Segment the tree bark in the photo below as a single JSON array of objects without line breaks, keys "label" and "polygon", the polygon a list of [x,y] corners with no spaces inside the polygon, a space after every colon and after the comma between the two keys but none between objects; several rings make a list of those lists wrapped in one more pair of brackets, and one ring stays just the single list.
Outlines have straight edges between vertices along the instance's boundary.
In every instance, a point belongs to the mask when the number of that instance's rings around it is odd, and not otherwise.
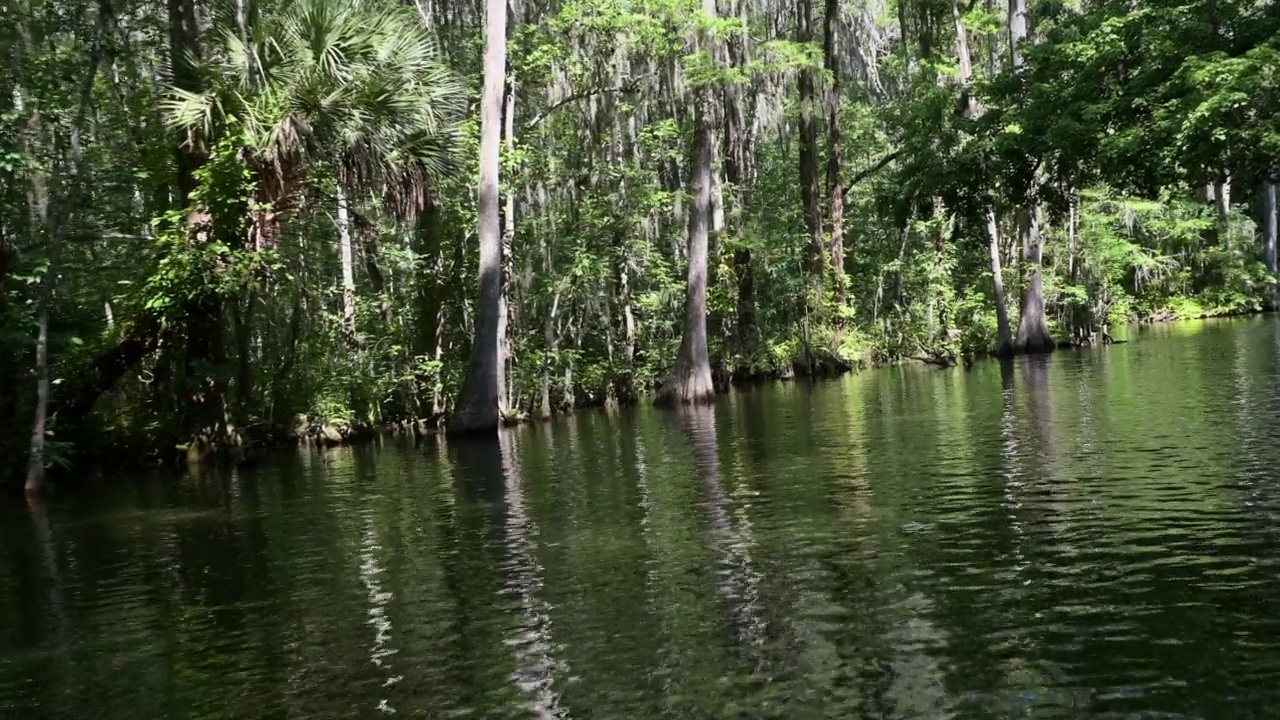
[{"label": "tree bark", "polygon": [[831,74],[832,81],[829,89],[827,137],[828,153],[826,174],[828,195],[830,199],[830,255],[834,279],[837,304],[843,305],[845,299],[844,244],[844,212],[843,201],[841,115],[842,93],[840,65],[838,56],[839,48],[839,0],[825,0],[824,51],[828,70]]},{"label": "tree bark", "polygon": [[1044,309],[1042,261],[1041,257],[1043,244],[1038,228],[1038,224],[1033,210],[1024,209],[1018,213],[1018,231],[1027,262],[1031,270],[1021,307],[1020,322],[1013,349],[1019,353],[1041,353],[1053,351],[1055,344],[1049,331]]},{"label": "tree bark", "polygon": [[[1028,352],[1039,353],[1052,351],[1055,345],[1048,328],[1044,305],[1042,256],[1043,250],[1043,239],[1038,230],[1037,209],[1034,200],[1026,200],[1017,213],[1017,228],[1023,251],[1023,259],[1029,267],[1028,282],[1022,298],[1019,327],[1013,350],[1019,353]],[[1012,67],[1020,73],[1024,65],[1021,46],[1026,40],[1028,31],[1026,0],[1009,0],[1010,47]]]},{"label": "tree bark", "polygon": [[[738,83],[730,81],[725,84],[724,93],[725,119],[725,136],[724,171],[729,190],[727,202],[731,202],[727,221],[730,231],[739,242],[743,223],[744,188],[748,181],[747,175],[750,139],[742,88]],[[755,316],[754,280],[751,248],[739,245],[733,252],[733,267],[737,285],[735,337],[740,366],[737,370],[748,374],[752,372],[750,365],[759,346],[759,333]],[[730,67],[743,68],[746,64],[744,44],[741,34],[736,33],[730,36],[726,44],[726,54]],[[736,3],[736,12],[741,12],[741,5]]]},{"label": "tree bark", "polygon": [[[799,72],[798,81],[800,112],[799,128],[800,136],[800,179],[804,218],[809,239],[805,254],[806,271],[810,276],[816,289],[821,289],[824,260],[818,165],[818,148],[816,123],[814,115],[814,80],[812,68],[804,67]],[[797,42],[807,44],[813,41],[811,0],[797,0]]]},{"label": "tree bark", "polygon": [[1015,70],[1020,70],[1023,66],[1023,59],[1021,45],[1026,39],[1028,35],[1027,9],[1026,0],[1009,0],[1008,11],[1008,19],[1010,46],[1010,56],[1012,64]]},{"label": "tree bark", "polygon": [[1274,178],[1265,183],[1264,192],[1263,224],[1264,232],[1264,257],[1269,276],[1268,307],[1273,310],[1277,309],[1277,274],[1280,270],[1280,260],[1277,248],[1277,184]]},{"label": "tree bark", "polygon": [[[990,262],[993,280],[994,303],[996,307],[998,343],[996,350],[998,355],[1003,357],[1013,354],[1013,339],[1008,315],[1001,256],[1001,242],[998,217],[995,208],[989,205],[986,209],[986,220]],[[972,82],[972,61],[963,17],[957,0],[951,0],[951,7],[957,40],[957,53],[961,70],[961,84],[967,88]],[[981,115],[984,111],[980,104],[969,95],[967,111],[970,116],[975,118]]]},{"label": "tree bark", "polygon": [[1010,323],[1008,316],[1001,257],[1001,245],[998,219],[993,208],[987,208],[987,226],[991,267],[993,276],[994,302],[996,308],[998,337],[997,355],[1004,357],[1012,354],[1013,346]]},{"label": "tree bark", "polygon": [[503,95],[505,81],[507,8],[505,0],[485,0],[485,24],[484,83],[480,108],[481,124],[478,201],[479,269],[479,295],[475,313],[475,337],[472,345],[466,378],[458,404],[448,426],[449,434],[478,434],[495,435],[499,424],[499,331],[502,287],[502,240],[499,219],[499,175]]},{"label": "tree bark", "polygon": [[[672,375],[659,391],[655,404],[660,406],[702,404],[712,401],[715,393],[709,361],[706,330],[707,310],[707,272],[709,233],[711,221],[712,144],[711,87],[699,88],[696,104],[690,187],[691,203],[688,226],[689,237],[685,319],[681,341]],[[703,0],[703,11],[714,18],[716,14],[715,0]],[[711,43],[711,37],[702,37],[704,47]]]},{"label": "tree bark", "polygon": [[[49,330],[51,310],[57,291],[63,246],[78,203],[83,178],[82,147],[82,131],[89,109],[93,86],[101,60],[101,49],[98,36],[103,18],[99,15],[89,59],[88,69],[81,87],[77,110],[71,127],[66,190],[61,197],[51,199],[50,179],[36,149],[45,131],[41,110],[27,93],[24,61],[35,49],[33,35],[23,16],[18,19],[17,28],[19,47],[17,52],[14,93],[18,111],[30,113],[25,128],[21,131],[20,144],[25,163],[31,171],[28,199],[33,222],[49,240],[48,265],[41,287],[36,355],[37,393],[24,489],[28,498],[37,498],[44,492],[46,484],[46,438],[50,401],[49,356]],[[20,8],[21,15],[29,17],[29,7]],[[51,213],[51,202],[55,204]]]},{"label": "tree bark", "polygon": [[[499,317],[498,339],[500,356],[497,368],[497,380],[500,412],[505,413],[511,408],[511,389],[509,385],[508,366],[513,360],[509,330],[511,318],[510,297],[511,273],[509,265],[511,261],[516,219],[515,187],[508,181],[502,215],[502,252],[503,262]],[[515,148],[514,128],[515,92],[513,87],[507,87],[505,95],[503,137],[508,158],[514,158]]]},{"label": "tree bark", "polygon": [[342,284],[342,325],[345,338],[349,351],[353,352],[357,344],[356,307],[354,269],[349,205],[347,196],[340,181],[337,185],[337,213],[336,222],[339,238]]}]

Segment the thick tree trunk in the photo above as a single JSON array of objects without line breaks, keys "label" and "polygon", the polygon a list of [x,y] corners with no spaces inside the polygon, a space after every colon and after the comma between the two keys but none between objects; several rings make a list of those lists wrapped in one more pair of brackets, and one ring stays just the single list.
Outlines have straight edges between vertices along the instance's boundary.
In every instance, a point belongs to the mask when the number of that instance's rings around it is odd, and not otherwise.
[{"label": "thick tree trunk", "polygon": [[1044,309],[1042,266],[1042,251],[1043,245],[1034,211],[1022,210],[1018,215],[1018,230],[1030,274],[1021,306],[1020,323],[1013,350],[1018,353],[1041,353],[1053,351],[1055,344],[1048,327]]},{"label": "thick tree trunk", "polygon": [[710,217],[711,149],[710,129],[704,106],[708,100],[704,97],[699,104],[693,166],[691,176],[691,206],[690,211],[687,286],[685,305],[685,319],[681,342],[672,376],[659,391],[655,405],[684,405],[710,402],[715,394],[709,362],[706,329],[707,268]]},{"label": "thick tree trunk", "polygon": [[499,219],[499,174],[503,95],[505,82],[507,6],[505,0],[485,0],[485,25],[484,84],[481,102],[480,170],[478,200],[479,268],[479,294],[475,316],[475,334],[466,378],[458,404],[448,426],[449,434],[495,434],[499,424],[499,331],[502,287],[502,240]]},{"label": "thick tree trunk", "polygon": [[[800,70],[798,80],[800,111],[799,129],[800,135],[800,179],[804,218],[809,239],[805,254],[806,271],[810,275],[816,290],[822,287],[823,254],[822,220],[818,166],[818,145],[814,106],[814,71],[806,67]],[[813,41],[811,0],[797,0],[797,42],[808,43]]]},{"label": "thick tree trunk", "polygon": [[1010,45],[1010,55],[1013,67],[1020,70],[1023,66],[1022,43],[1026,40],[1028,32],[1027,11],[1026,0],[1009,0],[1008,11],[1008,21]]},{"label": "thick tree trunk", "polygon": [[[657,405],[683,405],[709,403],[715,393],[709,361],[706,330],[707,312],[707,272],[709,233],[711,221],[712,145],[711,89],[704,87],[698,91],[690,184],[691,203],[688,226],[689,230],[688,264],[684,328],[672,376],[661,388],[655,401]],[[713,18],[716,14],[715,0],[703,0],[704,12]],[[710,38],[703,38],[704,46],[710,42]]]},{"label": "thick tree trunk", "polygon": [[[1017,224],[1019,237],[1023,251],[1023,260],[1029,267],[1028,283],[1022,299],[1019,328],[1014,345],[1014,352],[1051,352],[1055,344],[1049,332],[1044,305],[1042,256],[1043,242],[1038,230],[1037,209],[1033,200],[1029,200],[1017,211]],[[1012,66],[1017,72],[1023,68],[1022,44],[1026,41],[1028,30],[1026,0],[1009,0],[1010,49]]]},{"label": "thick tree trunk", "polygon": [[842,90],[839,57],[839,4],[838,0],[826,0],[825,13],[824,46],[827,68],[832,77],[828,100],[827,149],[827,188],[830,201],[830,255],[834,278],[837,303],[843,305],[845,297],[844,249],[842,158],[841,116]]}]

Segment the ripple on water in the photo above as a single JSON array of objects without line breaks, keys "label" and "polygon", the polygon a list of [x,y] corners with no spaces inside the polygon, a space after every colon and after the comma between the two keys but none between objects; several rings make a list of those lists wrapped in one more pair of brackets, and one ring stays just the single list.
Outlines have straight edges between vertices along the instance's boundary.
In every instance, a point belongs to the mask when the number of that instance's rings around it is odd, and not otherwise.
[{"label": "ripple on water", "polygon": [[817,385],[777,385],[732,395],[711,411],[584,414],[507,434],[501,447],[400,444],[280,458],[246,476],[187,478],[128,492],[107,487],[94,501],[50,507],[44,527],[24,513],[5,516],[0,542],[0,717],[346,718],[350,717],[653,718],[1268,718],[1280,714],[1280,528],[1280,487],[1280,366],[1275,319],[1147,338],[1110,349],[945,372],[899,368]]}]

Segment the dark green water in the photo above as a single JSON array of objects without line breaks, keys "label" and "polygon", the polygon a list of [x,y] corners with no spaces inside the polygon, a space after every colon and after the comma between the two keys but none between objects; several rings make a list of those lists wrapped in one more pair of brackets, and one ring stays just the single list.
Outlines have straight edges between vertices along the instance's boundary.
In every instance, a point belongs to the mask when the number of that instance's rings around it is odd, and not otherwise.
[{"label": "dark green water", "polygon": [[613,417],[592,413],[507,434],[500,448],[393,444],[320,454],[284,454],[240,475],[110,480],[57,497],[43,515],[9,503],[0,516],[0,718],[376,718],[388,715],[436,718],[1280,718],[1280,319],[1177,326],[1137,334],[1126,346],[1019,361],[1008,374],[990,362],[966,372],[910,368],[869,372],[815,387],[780,385],[726,397],[714,409],[681,416],[644,410]]}]

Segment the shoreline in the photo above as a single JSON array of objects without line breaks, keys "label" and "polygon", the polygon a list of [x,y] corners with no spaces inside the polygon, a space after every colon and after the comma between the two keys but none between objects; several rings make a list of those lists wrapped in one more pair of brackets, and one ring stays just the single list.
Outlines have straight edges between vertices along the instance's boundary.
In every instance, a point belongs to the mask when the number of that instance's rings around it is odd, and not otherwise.
[{"label": "shoreline", "polygon": [[[306,448],[313,452],[368,444],[382,437],[413,438],[416,442],[443,434],[443,417],[403,419],[375,425],[364,425],[297,416],[291,426],[277,428],[264,439],[253,444],[196,454],[184,447],[170,460],[146,456],[113,464],[94,460],[65,468],[49,468],[49,478],[54,485],[76,484],[75,477],[96,476],[105,473],[129,473],[172,470],[180,473],[197,468],[250,465],[275,453]],[[786,371],[775,370],[736,377],[734,372],[715,371],[717,395],[776,383],[817,382],[836,379],[850,373],[878,370],[911,364],[936,367],[942,370],[971,366],[979,360],[1007,360],[991,350],[968,350],[950,358],[907,356],[884,362],[864,361],[851,363],[823,357],[817,365],[822,371],[811,373],[798,372],[797,363]],[[652,398],[652,394],[641,394],[623,401],[609,399],[582,405],[543,418],[521,413],[504,414],[500,421],[500,428],[549,423],[580,412],[640,407]],[[1236,320],[1272,314],[1274,309],[1203,315],[1189,319],[1165,313],[1127,323],[1123,326],[1132,330],[1180,323],[1213,320]],[[1091,348],[1130,342],[1127,337],[1110,342],[1093,344],[1060,341],[1054,350]]]}]

